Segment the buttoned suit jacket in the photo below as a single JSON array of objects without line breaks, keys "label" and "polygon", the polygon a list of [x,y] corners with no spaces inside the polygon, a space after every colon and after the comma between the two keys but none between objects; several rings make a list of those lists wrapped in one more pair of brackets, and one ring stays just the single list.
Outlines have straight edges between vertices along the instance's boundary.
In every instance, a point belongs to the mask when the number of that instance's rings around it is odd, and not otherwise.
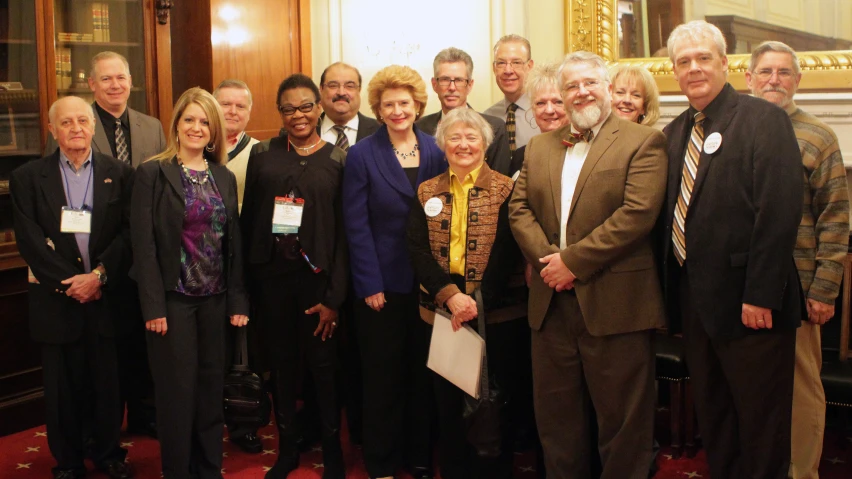
[{"label": "buttoned suit jacket", "polygon": [[132,172],[130,167],[109,156],[93,152],[92,190],[93,198],[89,252],[91,267],[103,264],[109,278],[116,277],[116,282],[109,280],[102,290],[102,298],[84,305],[64,293],[69,288],[60,282],[76,275],[85,273],[80,252],[74,233],[60,233],[61,209],[67,203],[57,149],[52,154],[21,166],[12,173],[10,183],[15,232],[19,251],[39,283],[29,283],[28,288],[30,334],[34,341],[52,344],[70,343],[78,340],[86,329],[86,321],[95,321],[97,333],[109,337],[114,336],[116,328],[105,306],[120,277],[126,276],[132,260],[129,226],[129,212]]},{"label": "buttoned suit jacket", "polygon": [[[660,285],[654,261],[650,234],[663,204],[666,178],[665,137],[657,130],[627,121],[610,114],[592,143],[580,173],[572,199],[566,230],[567,248],[560,250],[561,173],[567,149],[563,142],[570,134],[570,125],[533,137],[526,146],[526,158],[516,183],[510,206],[510,220],[513,233],[524,255],[538,273],[542,268],[539,258],[558,252],[566,265],[576,277],[574,288],[587,329],[595,337],[657,328],[664,324],[664,310]],[[530,286],[529,321],[532,329],[541,329],[554,292],[537,274],[533,274]]]},{"label": "buttoned suit jacket", "polygon": [[[480,113],[483,119],[487,121],[491,127],[494,135],[493,140],[486,151],[486,161],[491,169],[500,173],[506,176],[510,176],[510,167],[512,154],[509,148],[508,136],[506,133],[505,122],[499,118],[493,116]],[[428,134],[434,136],[437,130],[437,127],[442,117],[442,110],[425,116],[416,123],[419,128]]]},{"label": "buttoned suit jacket", "polygon": [[[790,119],[783,110],[764,100],[738,93],[728,84],[711,104],[722,102],[704,133],[705,138],[717,133],[722,136],[721,146],[713,153],[702,151],[685,221],[687,270],[694,309],[711,338],[732,338],[798,327],[803,318],[802,295],[793,256],[797,232],[801,218],[803,190],[801,155]],[[665,128],[669,166],[666,204],[661,216],[660,252],[670,331],[680,332],[680,268],[672,252],[671,232],[680,185],[686,145],[692,130],[691,109],[684,112]],[[743,302],[772,310],[773,329],[756,331],[743,326],[741,318]]]},{"label": "buttoned suit jacket", "polygon": [[[132,167],[136,168],[147,159],[164,151],[166,147],[166,142],[163,128],[159,120],[132,109],[128,107],[128,120],[130,127],[130,147]],[[93,150],[108,156],[113,156],[109,141],[105,132],[105,126],[96,111],[95,115],[95,130],[92,142]],[[53,152],[58,146],[53,136],[49,134],[45,149],[45,155]],[[91,107],[95,109],[95,103]]]}]

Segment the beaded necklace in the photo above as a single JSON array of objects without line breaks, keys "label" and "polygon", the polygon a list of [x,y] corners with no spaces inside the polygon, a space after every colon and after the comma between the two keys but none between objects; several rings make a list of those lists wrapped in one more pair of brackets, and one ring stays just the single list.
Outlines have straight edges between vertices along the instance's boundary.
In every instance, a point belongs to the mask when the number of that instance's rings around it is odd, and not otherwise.
[{"label": "beaded necklace", "polygon": [[193,170],[197,171],[198,175],[191,174],[191,170],[186,166],[180,158],[178,158],[178,162],[183,170],[185,175],[191,183],[198,185],[205,184],[209,180],[210,174],[209,168],[209,164],[206,158],[204,160],[205,166],[205,170],[203,170],[204,175],[201,175],[202,171],[200,170]]}]

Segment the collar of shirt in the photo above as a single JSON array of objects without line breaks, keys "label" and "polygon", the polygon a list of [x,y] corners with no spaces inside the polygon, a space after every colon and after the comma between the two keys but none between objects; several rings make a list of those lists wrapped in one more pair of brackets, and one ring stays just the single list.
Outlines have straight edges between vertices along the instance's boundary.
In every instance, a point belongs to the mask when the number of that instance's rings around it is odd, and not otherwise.
[{"label": "collar of shirt", "polygon": [[[335,125],[334,121],[329,118],[328,115],[323,115],[322,123],[320,128],[320,132],[321,136],[328,134],[332,130]],[[352,130],[357,132],[359,125],[359,117],[357,113],[351,120],[347,122],[344,126],[345,131]]]},{"label": "collar of shirt", "polygon": [[[459,175],[456,174],[450,166],[449,171],[451,184],[459,184],[463,186],[471,185],[472,186],[476,181],[483,165],[480,165],[472,171],[462,179],[459,179]],[[455,181],[453,180],[455,177]]]},{"label": "collar of shirt", "polygon": [[[246,135],[244,130],[237,138],[235,143],[232,145],[228,145],[227,153],[228,152],[229,153],[235,149],[240,143],[243,139],[245,135]],[[226,141],[227,143],[227,138]]]},{"label": "collar of shirt", "polygon": [[90,148],[88,156],[78,171],[70,160],[60,148],[60,166],[75,175],[79,175],[82,171],[86,170],[91,163],[93,156],[92,149]]},{"label": "collar of shirt", "polygon": [[511,103],[517,104],[519,110],[528,111],[531,107],[531,101],[528,95],[525,93],[514,102],[510,102],[509,100],[504,97],[501,101],[501,107],[504,112],[508,107]]},{"label": "collar of shirt", "polygon": [[[598,136],[599,132],[611,113],[611,110],[607,111],[606,110],[603,120],[599,122],[599,123],[592,127],[593,136],[592,141],[594,141]],[[580,134],[581,132],[575,128],[573,124],[571,126],[571,132],[576,134]]]},{"label": "collar of shirt", "polygon": [[121,116],[117,118],[108,112],[104,109],[95,101],[95,109],[103,124],[105,128],[114,128],[115,120],[118,119],[121,121],[122,127],[129,128],[129,119],[128,110],[129,110],[126,106]]},{"label": "collar of shirt", "polygon": [[[709,126],[715,118],[717,119],[723,106],[731,95],[738,95],[735,89],[728,82],[720,92],[701,112],[705,114],[704,129],[705,133],[709,131]],[[694,117],[700,111],[690,105],[689,109],[689,118],[688,127],[691,129],[694,123]]]},{"label": "collar of shirt", "polygon": [[788,116],[792,116],[797,112],[799,108],[793,100],[792,99],[784,109]]}]

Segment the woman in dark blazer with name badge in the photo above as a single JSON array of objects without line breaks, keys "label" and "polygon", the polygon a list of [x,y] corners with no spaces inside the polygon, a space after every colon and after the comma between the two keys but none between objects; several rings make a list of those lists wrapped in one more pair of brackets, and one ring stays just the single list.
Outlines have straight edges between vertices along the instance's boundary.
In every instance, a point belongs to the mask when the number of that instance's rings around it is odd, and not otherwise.
[{"label": "woman in dark blazer with name badge", "polygon": [[[380,70],[368,84],[369,104],[381,126],[377,132],[352,146],[348,151],[343,184],[343,198],[345,229],[349,243],[351,275],[356,296],[355,307],[359,345],[362,357],[364,401],[363,450],[367,471],[371,478],[392,478],[402,461],[401,445],[406,444],[408,465],[415,477],[431,477],[429,427],[410,423],[404,428],[406,408],[412,412],[411,417],[427,417],[428,403],[411,405],[424,397],[411,382],[428,383],[429,377],[425,366],[430,332],[419,319],[418,292],[406,242],[407,219],[420,183],[443,173],[447,165],[433,138],[415,127],[414,122],[424,111],[427,98],[424,81],[414,69],[393,65]],[[403,441],[403,429],[408,437]]]},{"label": "woman in dark blazer with name badge", "polygon": [[229,316],[232,326],[244,326],[248,321],[248,301],[243,285],[242,257],[235,176],[224,166],[226,155],[223,113],[213,96],[198,87],[184,93],[175,105],[168,148],[137,168],[132,199],[131,230],[134,258],[143,316],[146,323],[149,358],[154,379],[163,475],[164,479],[221,478],[223,418],[223,382],[225,329]]}]

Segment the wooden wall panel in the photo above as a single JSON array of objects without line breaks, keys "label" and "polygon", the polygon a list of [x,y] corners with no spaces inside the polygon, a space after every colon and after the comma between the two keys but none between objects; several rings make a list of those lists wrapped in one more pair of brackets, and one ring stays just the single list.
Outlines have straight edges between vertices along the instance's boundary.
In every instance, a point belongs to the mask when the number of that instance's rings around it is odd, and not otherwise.
[{"label": "wooden wall panel", "polygon": [[[253,97],[253,107],[247,132],[250,136],[260,139],[266,139],[277,135],[282,124],[276,108],[276,92],[281,81],[289,75],[304,69],[304,61],[310,62],[310,55],[303,61],[303,49],[310,46],[302,43],[301,25],[306,21],[307,13],[299,0],[258,0],[251,2],[236,2],[232,0],[211,0],[212,29],[225,34],[220,37],[217,33],[212,48],[212,78],[214,88],[222,79],[233,78],[245,81],[251,90]],[[247,33],[247,38],[241,38],[241,32]],[[306,74],[311,74],[308,67]]]},{"label": "wooden wall panel", "polygon": [[[185,1],[175,2],[172,7],[169,20],[171,37],[171,71],[173,100],[176,101],[184,91],[192,87],[199,86],[208,90],[213,88],[213,79],[211,73],[211,59],[212,55],[211,38],[211,14],[209,6],[209,0],[194,0],[190,2]],[[168,125],[168,119],[163,122],[164,126]]]}]

